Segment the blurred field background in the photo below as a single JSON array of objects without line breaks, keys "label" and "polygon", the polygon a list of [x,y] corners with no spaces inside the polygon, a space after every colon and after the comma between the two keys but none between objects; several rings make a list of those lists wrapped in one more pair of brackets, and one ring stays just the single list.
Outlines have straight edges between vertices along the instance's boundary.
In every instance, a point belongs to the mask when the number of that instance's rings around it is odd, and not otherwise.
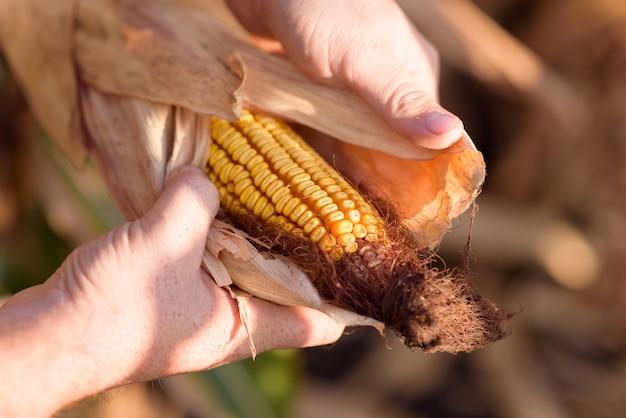
[{"label": "blurred field background", "polygon": [[[132,417],[353,418],[449,417],[453,418],[626,417],[626,3],[622,0],[435,0],[429,1],[401,0],[401,6],[440,50],[442,61],[442,103],[465,121],[466,128],[487,160],[488,178],[478,202],[480,209],[472,229],[472,269],[480,289],[500,306],[520,313],[510,321],[512,336],[483,350],[468,355],[426,355],[386,341],[371,329],[353,330],[332,347],[264,353],[256,360],[232,364],[209,372],[170,378],[108,393],[105,402],[86,402],[66,416]],[[61,263],[71,249],[122,222],[92,166],[76,172],[52,146],[33,119],[5,63],[0,60],[0,297],[45,280]],[[450,264],[461,263],[461,253],[469,231],[469,222],[464,218],[443,243],[439,254]]]}]

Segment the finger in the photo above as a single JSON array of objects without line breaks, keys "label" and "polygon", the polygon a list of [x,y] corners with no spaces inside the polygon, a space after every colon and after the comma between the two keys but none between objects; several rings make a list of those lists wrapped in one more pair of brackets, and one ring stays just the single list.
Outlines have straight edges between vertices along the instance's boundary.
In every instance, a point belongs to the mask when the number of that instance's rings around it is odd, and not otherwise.
[{"label": "finger", "polygon": [[[345,328],[325,314],[314,309],[296,306],[287,307],[274,304],[260,299],[253,298],[249,300],[250,320],[249,328],[254,345],[258,352],[262,352],[274,349],[319,346],[334,343],[340,338]],[[227,361],[233,361],[249,357],[251,356],[249,335],[242,326],[236,338],[237,343],[233,345],[236,349]]]},{"label": "finger", "polygon": [[259,314],[254,317],[263,319],[255,324],[255,338],[258,342],[258,348],[262,350],[275,348],[304,347],[323,345],[335,342],[343,333],[344,327],[325,314],[317,310],[303,307],[285,307],[259,300],[253,302],[264,302],[257,304],[256,309]]},{"label": "finger", "polygon": [[201,251],[204,247],[209,228],[219,208],[219,196],[215,187],[201,170],[190,167],[185,167],[173,174],[168,180],[162,193],[147,215],[139,221],[140,226],[147,239],[156,245],[160,244],[163,248],[159,248],[173,257],[184,254],[188,254],[190,249],[196,248],[196,252]]}]

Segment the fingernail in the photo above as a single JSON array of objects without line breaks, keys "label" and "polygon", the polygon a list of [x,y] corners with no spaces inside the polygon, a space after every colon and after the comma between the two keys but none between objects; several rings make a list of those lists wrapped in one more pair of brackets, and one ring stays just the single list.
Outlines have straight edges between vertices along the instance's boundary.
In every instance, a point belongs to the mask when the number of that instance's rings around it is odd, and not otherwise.
[{"label": "fingernail", "polygon": [[424,117],[424,125],[427,130],[433,134],[439,135],[451,130],[459,124],[459,119],[451,115],[438,112],[431,112]]}]

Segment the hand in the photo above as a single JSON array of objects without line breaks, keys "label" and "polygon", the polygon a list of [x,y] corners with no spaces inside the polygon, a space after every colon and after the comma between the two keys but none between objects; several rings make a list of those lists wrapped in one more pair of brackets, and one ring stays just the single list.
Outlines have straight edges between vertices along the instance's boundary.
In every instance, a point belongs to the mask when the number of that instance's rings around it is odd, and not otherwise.
[{"label": "hand", "polygon": [[[210,224],[218,209],[217,190],[198,169],[185,169],[173,176],[152,209],[144,218],[123,225],[74,251],[56,273],[42,285],[30,288],[14,296],[0,310],[0,359],[2,380],[13,384],[0,386],[0,416],[44,416],[70,402],[114,386],[180,373],[207,369],[250,356],[248,337],[240,321],[237,307],[227,291],[218,287],[201,268],[201,258]],[[342,328],[320,312],[298,307],[282,307],[257,299],[251,299],[251,332],[258,350],[316,345],[333,342],[341,335]]]},{"label": "hand", "polygon": [[293,62],[310,77],[323,83],[351,89],[367,101],[393,129],[423,147],[434,149],[446,148],[461,138],[464,129],[461,121],[438,104],[438,55],[429,42],[424,39],[393,0],[310,0],[306,1],[292,0],[265,1],[261,0],[226,0],[232,11],[248,30],[258,35],[277,39]]}]

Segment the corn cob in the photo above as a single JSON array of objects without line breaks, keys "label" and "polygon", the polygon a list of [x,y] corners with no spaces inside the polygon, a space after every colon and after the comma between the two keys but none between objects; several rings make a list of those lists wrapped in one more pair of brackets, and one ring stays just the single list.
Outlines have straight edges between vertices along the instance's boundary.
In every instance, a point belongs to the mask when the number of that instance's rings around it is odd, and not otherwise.
[{"label": "corn cob", "polygon": [[212,121],[212,141],[210,145],[206,170],[208,176],[218,188],[222,206],[227,219],[256,239],[266,239],[272,252],[287,256],[307,274],[324,299],[331,303],[383,322],[402,337],[406,345],[429,351],[469,351],[502,337],[505,333],[501,326],[505,313],[483,298],[465,277],[434,269],[429,266],[431,254],[420,248],[389,205],[385,204],[386,212],[383,217],[377,208],[324,160],[286,124],[269,117],[244,111],[239,121],[230,122],[214,117]]},{"label": "corn cob", "polygon": [[281,225],[285,231],[307,238],[335,260],[340,260],[343,254],[356,252],[359,248],[357,238],[368,242],[385,241],[384,221],[360,193],[341,176],[287,125],[267,116],[254,116],[245,110],[240,120],[233,123],[217,118],[212,121],[213,141],[210,146],[208,159],[209,177],[219,189],[222,207],[233,213],[252,213],[268,223]]}]

